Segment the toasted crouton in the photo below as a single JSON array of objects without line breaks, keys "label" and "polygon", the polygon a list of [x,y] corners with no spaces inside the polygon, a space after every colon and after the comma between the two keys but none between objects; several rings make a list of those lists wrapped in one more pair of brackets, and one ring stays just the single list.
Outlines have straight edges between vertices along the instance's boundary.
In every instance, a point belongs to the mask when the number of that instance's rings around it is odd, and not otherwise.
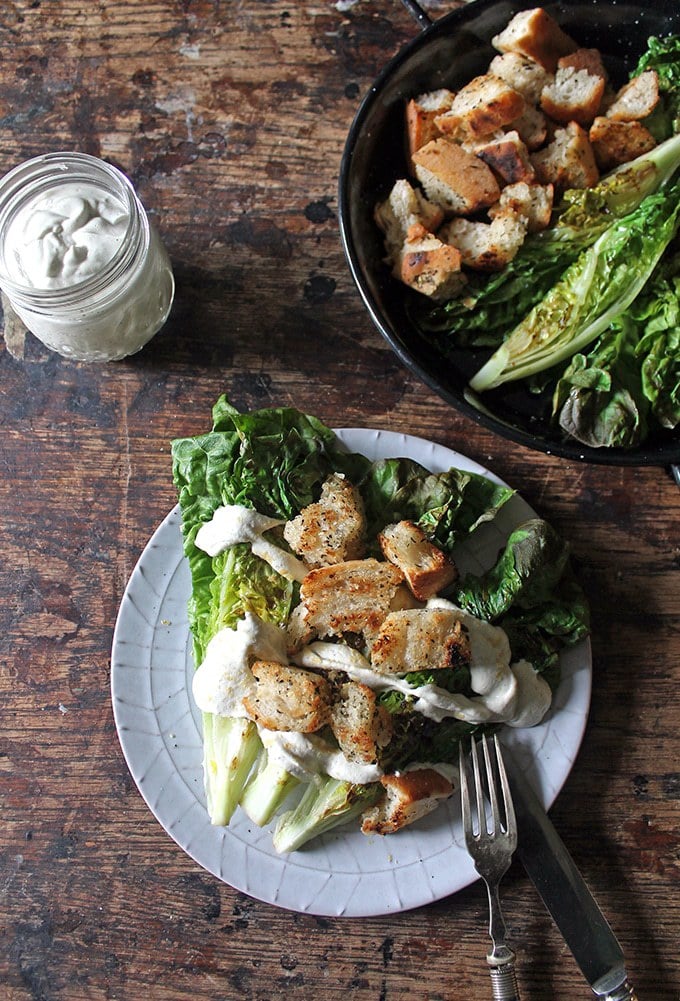
[{"label": "toasted crouton", "polygon": [[547,227],[550,223],[552,212],[554,196],[554,188],[552,184],[544,185],[519,182],[505,187],[502,192],[498,203],[489,209],[488,213],[491,220],[499,215],[506,216],[510,213],[526,218],[528,232],[537,232]]},{"label": "toasted crouton", "polygon": [[500,194],[499,185],[490,168],[475,156],[463,150],[460,146],[445,139],[435,139],[415,153],[413,158],[417,175],[423,186],[428,199],[442,207],[445,211],[455,214],[471,214],[488,207],[496,201]]},{"label": "toasted crouton", "polygon": [[583,126],[589,126],[599,111],[605,89],[605,80],[603,76],[590,74],[587,69],[577,69],[572,66],[559,67],[553,81],[543,89],[540,100],[540,107],[550,118],[559,123],[564,124],[574,121]]},{"label": "toasted crouton", "polygon": [[371,647],[371,662],[374,669],[380,673],[401,675],[417,670],[436,670],[460,666],[470,662],[470,646],[467,632],[453,609],[423,608],[391,612],[385,618]]},{"label": "toasted crouton", "polygon": [[385,527],[378,537],[379,544],[385,557],[401,569],[412,592],[419,601],[426,601],[457,578],[457,567],[443,551],[428,540],[424,532],[412,522],[406,520]]},{"label": "toasted crouton", "polygon": [[656,70],[647,70],[631,80],[618,91],[613,102],[608,108],[606,113],[608,117],[616,121],[627,121],[642,120],[652,113],[659,100],[658,76]]},{"label": "toasted crouton", "polygon": [[306,645],[312,642],[317,636],[315,629],[311,626],[307,620],[307,610],[304,604],[300,602],[292,611],[288,619],[286,627],[286,650],[289,657],[300,651]]},{"label": "toasted crouton", "polygon": [[517,52],[505,52],[494,57],[489,66],[490,73],[506,81],[515,90],[521,94],[529,105],[537,105],[543,88],[550,82],[551,76],[540,63]]},{"label": "toasted crouton", "polygon": [[312,672],[274,662],[257,661],[253,664],[251,670],[256,682],[254,692],[243,699],[244,707],[250,718],[267,729],[307,733],[317,731],[330,720],[331,689],[326,679]]},{"label": "toasted crouton", "polygon": [[301,584],[301,599],[306,609],[306,623],[320,636],[331,636],[346,633],[362,633],[368,638],[374,636],[388,612],[399,586],[404,580],[403,573],[389,562],[380,562],[374,559],[351,561],[310,571]]},{"label": "toasted crouton", "polygon": [[418,96],[408,101],[406,107],[406,124],[409,157],[428,142],[441,134],[434,120],[439,116],[450,110],[455,95],[448,89],[439,89]]},{"label": "toasted crouton", "polygon": [[391,716],[378,702],[376,694],[372,689],[362,684],[351,681],[340,686],[338,694],[331,707],[330,718],[330,725],[341,749],[349,760],[367,763],[376,763],[381,749],[389,743],[393,730]]},{"label": "toasted crouton", "polygon": [[527,106],[523,114],[511,123],[511,128],[516,131],[528,150],[533,151],[538,149],[545,143],[548,133],[548,123],[545,115],[538,107]]},{"label": "toasted crouton", "polygon": [[456,246],[460,252],[465,265],[475,270],[487,272],[493,272],[501,270],[513,259],[522,245],[526,236],[528,227],[527,219],[509,210],[497,213],[491,222],[476,222],[461,218],[454,219],[446,224],[442,232],[448,242]]},{"label": "toasted crouton", "polygon": [[449,110],[435,119],[436,127],[444,134],[456,139],[485,136],[507,125],[522,114],[526,103],[524,97],[505,80],[490,73],[475,78],[458,91]]},{"label": "toasted crouton", "polygon": [[558,69],[572,68],[576,70],[586,70],[590,75],[599,76],[606,82],[608,81],[608,74],[602,60],[601,54],[599,50],[594,48],[579,48],[574,52],[562,57],[558,61]]},{"label": "toasted crouton", "polygon": [[441,207],[430,202],[421,191],[412,187],[407,179],[399,179],[394,184],[387,199],[377,205],[374,213],[375,221],[385,235],[385,245],[389,262],[394,268],[398,265],[400,253],[405,240],[414,227],[420,226],[423,232],[429,231],[434,232],[444,219],[444,213]]},{"label": "toasted crouton", "polygon": [[341,475],[333,474],[322,486],[321,495],[318,501],[307,506],[291,521],[285,523],[283,535],[290,547],[310,567],[324,566],[362,557],[364,553],[364,536],[366,521],[362,499],[355,487]]},{"label": "toasted crouton", "polygon": [[575,41],[563,31],[555,20],[543,9],[539,7],[517,13],[500,33],[492,39],[492,45],[500,52],[516,52],[535,60],[551,73],[555,71],[559,58],[575,51],[578,47]]},{"label": "toasted crouton", "polygon": [[496,138],[478,148],[476,154],[481,159],[501,178],[504,184],[511,184],[520,181],[533,181],[535,174],[534,169],[530,161],[528,149],[515,129],[504,133],[502,137]]},{"label": "toasted crouton", "polygon": [[556,190],[562,191],[569,188],[586,188],[594,186],[599,178],[599,172],[592,147],[587,134],[583,128],[575,122],[570,122],[565,128],[556,130],[554,140],[543,149],[531,154],[538,182],[545,184],[553,184]]},{"label": "toasted crouton", "polygon": [[588,132],[598,165],[603,172],[630,161],[643,154],[648,152],[656,146],[656,140],[645,126],[640,121],[619,121],[603,116],[598,116]]},{"label": "toasted crouton", "polygon": [[364,813],[361,828],[364,834],[388,835],[422,818],[436,809],[442,800],[447,798],[454,792],[451,782],[434,769],[423,768],[396,774],[383,776],[380,780],[385,789],[385,795],[379,803]]},{"label": "toasted crouton", "polygon": [[399,260],[398,276],[406,285],[435,300],[456,298],[467,281],[461,270],[461,253],[454,247],[443,243],[439,238],[430,234],[420,239],[411,239],[406,241],[402,248]]}]

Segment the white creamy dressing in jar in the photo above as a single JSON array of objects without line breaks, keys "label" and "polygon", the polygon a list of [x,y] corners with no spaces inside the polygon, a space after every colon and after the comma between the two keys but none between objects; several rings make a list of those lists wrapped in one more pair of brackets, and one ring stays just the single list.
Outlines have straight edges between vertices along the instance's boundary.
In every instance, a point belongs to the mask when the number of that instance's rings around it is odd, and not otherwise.
[{"label": "white creamy dressing in jar", "polygon": [[0,285],[9,305],[31,333],[52,350],[68,358],[88,362],[119,360],[138,351],[164,326],[174,299],[174,281],[170,259],[130,180],[114,166],[89,154],[61,152],[45,154],[22,163],[0,178]]},{"label": "white creamy dressing in jar", "polygon": [[264,533],[270,529],[286,523],[282,520],[275,519],[261,514],[255,510],[241,505],[223,505],[216,509],[210,521],[203,524],[196,535],[195,540],[196,546],[213,557],[232,545],[249,542],[253,553],[264,560],[276,571],[289,580],[302,581],[309,571],[305,564],[281,547],[263,537]]},{"label": "white creamy dressing in jar", "polygon": [[11,279],[36,289],[57,289],[72,286],[99,272],[112,259],[124,240],[130,217],[122,203],[96,186],[74,181],[39,194],[25,203],[13,218],[5,237],[5,255]]}]

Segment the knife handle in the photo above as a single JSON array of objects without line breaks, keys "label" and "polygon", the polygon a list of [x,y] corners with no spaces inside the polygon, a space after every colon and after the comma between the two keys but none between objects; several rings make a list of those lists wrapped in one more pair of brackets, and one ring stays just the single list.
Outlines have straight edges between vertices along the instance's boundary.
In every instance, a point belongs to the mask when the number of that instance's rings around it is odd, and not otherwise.
[{"label": "knife handle", "polygon": [[604,996],[603,1001],[638,1001],[637,995],[631,983],[626,979],[623,984],[616,988],[612,992],[608,993]]},{"label": "knife handle", "polygon": [[[492,986],[493,997],[493,1001],[520,1001],[514,964],[512,961],[501,965],[490,966],[490,974]],[[618,999],[613,999],[613,1001],[618,1001]]]}]

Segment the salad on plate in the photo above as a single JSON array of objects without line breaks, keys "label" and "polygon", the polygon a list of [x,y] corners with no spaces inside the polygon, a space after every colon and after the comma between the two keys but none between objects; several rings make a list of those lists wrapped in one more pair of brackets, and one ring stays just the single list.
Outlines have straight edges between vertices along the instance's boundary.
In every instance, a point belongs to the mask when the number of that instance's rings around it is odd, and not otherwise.
[{"label": "salad on plate", "polygon": [[173,476],[178,491],[184,550],[192,577],[188,613],[195,666],[191,693],[202,715],[204,784],[211,823],[226,827],[238,809],[259,826],[272,825],[274,847],[279,854],[294,851],[334,827],[354,821],[365,834],[391,834],[429,814],[455,791],[459,741],[481,730],[534,726],[548,714],[559,677],[560,652],[584,639],[589,629],[588,605],[570,564],[569,547],[546,521],[532,516],[514,529],[486,573],[471,573],[456,557],[513,497],[513,490],[480,474],[453,468],[435,474],[410,458],[372,460],[346,449],[333,431],[314,417],[286,407],[241,414],[222,396],[213,409],[212,431],[172,442]]}]

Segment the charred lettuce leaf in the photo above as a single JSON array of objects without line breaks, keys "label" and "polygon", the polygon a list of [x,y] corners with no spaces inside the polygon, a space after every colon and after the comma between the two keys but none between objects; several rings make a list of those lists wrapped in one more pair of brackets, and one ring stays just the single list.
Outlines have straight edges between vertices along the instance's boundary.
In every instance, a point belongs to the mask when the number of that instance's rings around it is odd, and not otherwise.
[{"label": "charred lettuce leaf", "polygon": [[639,296],[624,313],[614,319],[587,354],[579,353],[574,356],[557,383],[553,399],[553,415],[563,429],[575,439],[593,447],[633,447],[645,440],[651,417],[663,427],[674,429],[680,422],[680,252],[676,240]]},{"label": "charred lettuce leaf", "polygon": [[558,658],[560,649],[574,644],[589,633],[589,610],[587,600],[574,578],[570,564],[569,546],[547,522],[537,517],[527,521],[512,532],[494,566],[482,575],[468,574],[456,587],[453,598],[460,607],[472,614],[500,626],[508,633],[514,660],[525,659],[530,661],[537,671],[551,671],[551,683],[555,685],[559,679]]},{"label": "charred lettuce leaf", "polygon": [[512,496],[514,491],[477,474],[454,468],[435,475],[411,459],[398,458],[376,461],[358,484],[365,504],[368,523],[367,536],[372,539],[385,525],[403,520],[410,520],[417,524],[429,538],[444,550],[450,552],[455,543],[484,522],[493,519],[500,509]]},{"label": "charred lettuce leaf", "polygon": [[616,316],[625,311],[642,290],[677,231],[680,223],[680,184],[676,183],[645,198],[636,210],[613,224],[567,269],[562,278],[512,332],[500,347],[469,382],[475,392],[483,392],[507,382],[528,377],[557,365],[592,343],[609,325]]}]

